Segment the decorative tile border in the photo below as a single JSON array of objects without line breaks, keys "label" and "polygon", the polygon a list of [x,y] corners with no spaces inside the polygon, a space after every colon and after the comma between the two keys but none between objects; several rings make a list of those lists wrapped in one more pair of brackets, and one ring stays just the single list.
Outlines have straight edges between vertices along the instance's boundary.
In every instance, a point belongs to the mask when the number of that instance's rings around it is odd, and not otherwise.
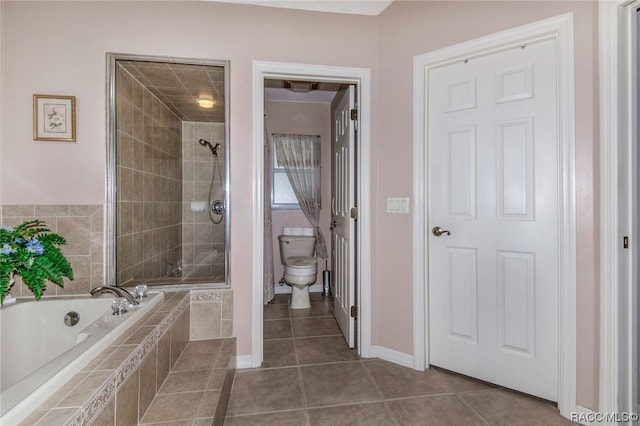
[{"label": "decorative tile border", "polygon": [[192,290],[191,292],[190,299],[192,303],[202,303],[221,302],[222,298],[222,290]]}]

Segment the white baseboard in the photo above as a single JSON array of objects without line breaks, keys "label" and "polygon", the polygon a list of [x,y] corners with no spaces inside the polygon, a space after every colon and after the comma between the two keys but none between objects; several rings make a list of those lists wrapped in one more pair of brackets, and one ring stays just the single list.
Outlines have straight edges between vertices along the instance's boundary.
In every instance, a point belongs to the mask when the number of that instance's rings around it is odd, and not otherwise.
[{"label": "white baseboard", "polygon": [[412,355],[407,354],[384,347],[380,346],[372,345],[371,348],[371,356],[403,366],[410,368],[414,368],[413,362],[414,363]]},{"label": "white baseboard", "polygon": [[590,426],[594,425],[598,425],[600,423],[594,422],[590,422],[585,419],[592,418],[596,413],[591,409],[582,406],[576,405],[576,412],[571,414],[577,416],[573,418],[569,417],[569,420],[582,425]]},{"label": "white baseboard", "polygon": [[252,365],[252,357],[249,353],[249,355],[240,355],[236,356],[236,368],[239,369],[244,369],[253,368]]}]

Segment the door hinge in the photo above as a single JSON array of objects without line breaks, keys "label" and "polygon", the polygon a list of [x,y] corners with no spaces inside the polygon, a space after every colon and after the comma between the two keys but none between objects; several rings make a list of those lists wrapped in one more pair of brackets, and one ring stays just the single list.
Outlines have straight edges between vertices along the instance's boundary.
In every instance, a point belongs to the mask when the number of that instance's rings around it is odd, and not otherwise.
[{"label": "door hinge", "polygon": [[629,238],[628,236],[624,236],[623,239],[623,247],[624,249],[628,249],[629,247]]},{"label": "door hinge", "polygon": [[351,306],[350,311],[350,316],[353,318],[357,318],[358,311],[357,306]]},{"label": "door hinge", "polygon": [[350,110],[350,116],[351,120],[355,121],[358,120],[358,109],[356,108]]},{"label": "door hinge", "polygon": [[350,215],[351,219],[358,220],[358,208],[356,207],[352,207],[350,210]]}]

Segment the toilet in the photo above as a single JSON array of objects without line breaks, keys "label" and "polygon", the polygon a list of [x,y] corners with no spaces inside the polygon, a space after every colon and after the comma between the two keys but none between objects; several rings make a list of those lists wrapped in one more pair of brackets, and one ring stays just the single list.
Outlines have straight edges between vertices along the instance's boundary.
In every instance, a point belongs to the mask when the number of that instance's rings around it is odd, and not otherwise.
[{"label": "toilet", "polygon": [[317,274],[317,261],[314,255],[315,249],[316,237],[311,235],[286,235],[285,233],[289,228],[285,228],[283,235],[278,236],[281,262],[284,266],[284,282],[292,287],[292,294],[290,304],[290,309],[303,309],[310,308],[309,290],[309,286],[316,282]]}]

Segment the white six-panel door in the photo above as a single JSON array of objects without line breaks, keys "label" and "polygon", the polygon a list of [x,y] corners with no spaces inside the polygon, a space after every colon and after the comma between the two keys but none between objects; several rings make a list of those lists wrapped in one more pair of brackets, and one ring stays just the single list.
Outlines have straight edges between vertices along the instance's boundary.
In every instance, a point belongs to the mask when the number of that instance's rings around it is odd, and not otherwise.
[{"label": "white six-panel door", "polygon": [[[558,243],[558,149],[556,40],[550,39],[512,48],[430,69],[427,82],[429,253],[429,343],[431,364],[551,400],[557,400],[558,378]],[[446,231],[437,236],[430,231],[437,226]]]},{"label": "white six-panel door", "polygon": [[354,267],[355,253],[355,224],[350,215],[350,209],[355,206],[355,172],[354,167],[355,133],[354,122],[350,116],[351,109],[355,107],[355,87],[350,85],[347,90],[336,96],[343,96],[333,114],[333,124],[332,151],[333,159],[334,187],[332,193],[332,215],[333,219],[332,230],[332,261],[334,276],[334,314],[349,347],[353,348],[355,344],[355,321],[350,312],[351,306],[355,305],[355,271]]}]

